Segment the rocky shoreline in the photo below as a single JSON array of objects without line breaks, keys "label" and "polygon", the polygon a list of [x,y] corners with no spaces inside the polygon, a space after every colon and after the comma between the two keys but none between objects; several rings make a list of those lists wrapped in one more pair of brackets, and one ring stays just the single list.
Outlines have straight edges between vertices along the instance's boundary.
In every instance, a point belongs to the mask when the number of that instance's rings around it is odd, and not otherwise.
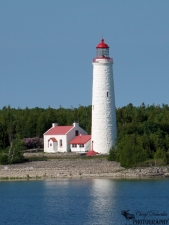
[{"label": "rocky shoreline", "polygon": [[68,157],[63,159],[61,155],[56,159],[51,158],[46,161],[36,161],[28,162],[20,164],[6,165],[0,165],[0,180],[26,179],[47,179],[70,178],[134,178],[139,179],[137,178],[169,177],[169,166],[155,167],[149,167],[126,169],[120,166],[119,163],[109,161],[105,158],[74,158]]}]

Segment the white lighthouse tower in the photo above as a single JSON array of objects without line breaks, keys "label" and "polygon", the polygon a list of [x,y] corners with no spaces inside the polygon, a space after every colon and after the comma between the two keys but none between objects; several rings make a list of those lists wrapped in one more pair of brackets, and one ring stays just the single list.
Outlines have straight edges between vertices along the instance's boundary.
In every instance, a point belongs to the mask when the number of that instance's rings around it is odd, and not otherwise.
[{"label": "white lighthouse tower", "polygon": [[108,154],[111,147],[115,146],[115,142],[117,137],[116,114],[114,90],[113,71],[112,67],[113,59],[109,57],[109,47],[104,41],[104,39],[102,39],[100,44],[97,45],[96,50],[96,58],[93,59],[93,78],[92,101],[92,149],[96,152],[103,154]]}]

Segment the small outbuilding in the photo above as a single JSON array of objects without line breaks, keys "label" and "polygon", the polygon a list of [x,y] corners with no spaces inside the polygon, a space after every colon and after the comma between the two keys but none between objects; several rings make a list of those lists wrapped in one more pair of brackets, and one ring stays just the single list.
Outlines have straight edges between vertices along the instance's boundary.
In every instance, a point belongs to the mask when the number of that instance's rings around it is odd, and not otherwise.
[{"label": "small outbuilding", "polygon": [[83,153],[88,152],[91,148],[91,135],[83,135],[81,134],[77,136],[70,142],[70,146],[71,152],[76,152]]},{"label": "small outbuilding", "polygon": [[63,152],[69,152],[70,150],[70,141],[74,139],[77,136],[81,134],[81,135],[85,135],[88,133],[80,127],[78,123],[73,123],[73,126],[58,126],[58,124],[57,123],[53,123],[51,128],[47,131],[44,134],[44,152],[50,153]]}]

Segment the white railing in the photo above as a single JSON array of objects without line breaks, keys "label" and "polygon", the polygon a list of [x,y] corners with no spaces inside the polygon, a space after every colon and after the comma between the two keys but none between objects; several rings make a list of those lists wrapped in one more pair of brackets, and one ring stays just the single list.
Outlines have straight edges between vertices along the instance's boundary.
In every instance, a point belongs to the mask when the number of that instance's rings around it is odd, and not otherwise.
[{"label": "white railing", "polygon": [[103,59],[105,59],[103,60],[111,63],[113,63],[113,59],[108,57],[97,57],[99,58],[95,58],[94,57],[93,62],[98,62]]}]

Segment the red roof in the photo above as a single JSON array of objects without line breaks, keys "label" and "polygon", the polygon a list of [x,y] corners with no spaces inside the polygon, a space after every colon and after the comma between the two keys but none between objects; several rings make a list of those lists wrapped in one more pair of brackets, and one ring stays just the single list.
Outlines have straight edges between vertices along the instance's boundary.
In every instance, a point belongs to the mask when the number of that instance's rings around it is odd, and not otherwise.
[{"label": "red roof", "polygon": [[70,143],[71,144],[84,144],[90,140],[91,139],[91,135],[78,135],[80,136],[76,136]]},{"label": "red roof", "polygon": [[57,142],[58,141],[54,138],[51,138],[47,141],[49,142],[51,139],[53,142]]},{"label": "red roof", "polygon": [[100,43],[95,47],[98,48],[109,48],[109,46],[105,43],[104,42],[104,38],[103,40],[102,38],[101,43]]},{"label": "red roof", "polygon": [[53,127],[46,132],[45,135],[61,135],[66,134],[69,130],[73,128],[73,126],[55,126],[57,127]]}]

